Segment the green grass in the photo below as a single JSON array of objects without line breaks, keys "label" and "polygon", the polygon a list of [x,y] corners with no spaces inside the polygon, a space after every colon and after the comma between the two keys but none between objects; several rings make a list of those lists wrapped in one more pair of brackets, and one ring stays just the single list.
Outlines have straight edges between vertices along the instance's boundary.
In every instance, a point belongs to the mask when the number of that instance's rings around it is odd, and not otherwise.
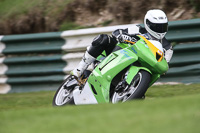
[{"label": "green grass", "polygon": [[73,0],[0,0],[0,18],[2,19],[6,19],[12,17],[10,18],[20,15],[26,14],[32,10],[34,11],[39,9],[44,11],[45,14],[44,15],[50,14],[56,16],[54,15],[58,15],[63,10],[66,5],[67,4]]},{"label": "green grass", "polygon": [[51,102],[54,94],[54,92],[46,92],[24,93],[0,95],[0,133],[58,133],[95,133],[110,132],[123,133],[121,132],[141,133],[199,133],[200,129],[199,125],[200,121],[200,84],[194,84],[190,85],[174,85],[154,86],[149,89],[145,100],[138,100],[120,104],[108,104],[90,105],[76,106],[54,107],[51,106]]},{"label": "green grass", "polygon": [[62,23],[59,28],[59,31],[69,30],[76,29],[80,29],[81,27],[82,26],[75,24],[77,23],[71,22],[66,21]]},{"label": "green grass", "polygon": [[0,15],[2,18],[6,18],[14,15],[19,14],[27,13],[29,9],[37,5],[37,2],[40,5],[41,2],[39,2],[41,0],[33,0],[35,1],[27,0],[1,0],[0,3]]}]

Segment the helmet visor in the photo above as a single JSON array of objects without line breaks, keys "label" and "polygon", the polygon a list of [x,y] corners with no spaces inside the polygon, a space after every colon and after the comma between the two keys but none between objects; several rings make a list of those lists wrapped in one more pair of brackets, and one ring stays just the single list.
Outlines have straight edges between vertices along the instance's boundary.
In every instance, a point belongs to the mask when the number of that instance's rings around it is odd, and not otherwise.
[{"label": "helmet visor", "polygon": [[168,28],[168,23],[154,23],[150,22],[147,18],[146,22],[147,26],[152,30],[159,33],[163,33],[167,32]]}]

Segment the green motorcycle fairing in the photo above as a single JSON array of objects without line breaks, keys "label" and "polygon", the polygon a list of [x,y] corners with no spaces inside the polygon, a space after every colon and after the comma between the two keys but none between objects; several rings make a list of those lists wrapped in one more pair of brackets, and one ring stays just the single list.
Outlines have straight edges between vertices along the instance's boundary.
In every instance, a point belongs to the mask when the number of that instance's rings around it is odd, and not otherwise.
[{"label": "green motorcycle fairing", "polygon": [[[161,74],[165,73],[168,69],[168,65],[165,59],[163,58],[162,60],[158,61],[157,55],[156,55],[152,49],[153,46],[146,40],[143,37],[139,36],[140,40],[138,41],[133,45],[121,43],[117,45],[123,48],[119,50],[112,53],[105,58],[92,72],[87,81],[98,103],[108,103],[110,100],[110,90],[111,82],[115,76],[123,70],[129,66],[126,81],[129,85],[133,79],[138,72],[142,69],[148,72],[152,75],[151,80],[150,86],[159,78]],[[139,62],[140,66],[134,66],[133,63],[135,62]]]},{"label": "green motorcycle fairing", "polygon": [[[99,104],[100,103],[109,102],[110,86],[112,79],[120,72],[125,68],[134,62],[138,60],[138,56],[134,53],[132,52],[128,49],[122,49],[112,53],[107,57],[93,70],[91,75],[89,76],[88,81],[90,84],[92,90]],[[96,90],[96,94],[95,92]]]}]

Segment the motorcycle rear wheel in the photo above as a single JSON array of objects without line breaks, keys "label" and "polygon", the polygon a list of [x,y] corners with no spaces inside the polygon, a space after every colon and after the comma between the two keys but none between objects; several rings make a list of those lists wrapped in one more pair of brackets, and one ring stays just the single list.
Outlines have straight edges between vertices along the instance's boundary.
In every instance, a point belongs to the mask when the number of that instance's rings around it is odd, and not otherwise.
[{"label": "motorcycle rear wheel", "polygon": [[74,88],[69,88],[71,89],[66,88],[66,85],[70,83],[71,82],[75,82],[75,79],[72,79],[72,76],[68,76],[70,77],[67,77],[57,90],[54,96],[52,104],[54,106],[63,106],[69,104],[73,105],[74,104],[73,93]]},{"label": "motorcycle rear wheel", "polygon": [[140,71],[139,71],[127,89],[126,89],[122,92],[114,92],[114,93],[111,100],[112,103],[125,102],[129,100],[136,99],[142,99],[144,96],[149,86],[149,85],[151,78],[151,74],[146,71],[142,70]]}]

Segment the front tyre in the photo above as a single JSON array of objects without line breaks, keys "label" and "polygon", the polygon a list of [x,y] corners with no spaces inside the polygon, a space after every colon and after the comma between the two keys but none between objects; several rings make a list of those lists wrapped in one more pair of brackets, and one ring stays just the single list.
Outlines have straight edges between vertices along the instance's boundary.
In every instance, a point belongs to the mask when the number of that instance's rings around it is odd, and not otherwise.
[{"label": "front tyre", "polygon": [[140,99],[143,98],[149,86],[149,85],[151,78],[151,74],[146,71],[142,70],[138,72],[134,78],[129,86],[122,91],[120,92],[114,92],[112,99],[112,103],[124,102],[128,100],[136,99]]},{"label": "front tyre", "polygon": [[76,87],[77,81],[74,77],[73,79],[73,76],[69,76],[69,78],[68,76],[60,86],[56,92],[53,99],[52,105],[55,106],[63,106],[69,104],[74,104],[73,93],[74,88]]}]

